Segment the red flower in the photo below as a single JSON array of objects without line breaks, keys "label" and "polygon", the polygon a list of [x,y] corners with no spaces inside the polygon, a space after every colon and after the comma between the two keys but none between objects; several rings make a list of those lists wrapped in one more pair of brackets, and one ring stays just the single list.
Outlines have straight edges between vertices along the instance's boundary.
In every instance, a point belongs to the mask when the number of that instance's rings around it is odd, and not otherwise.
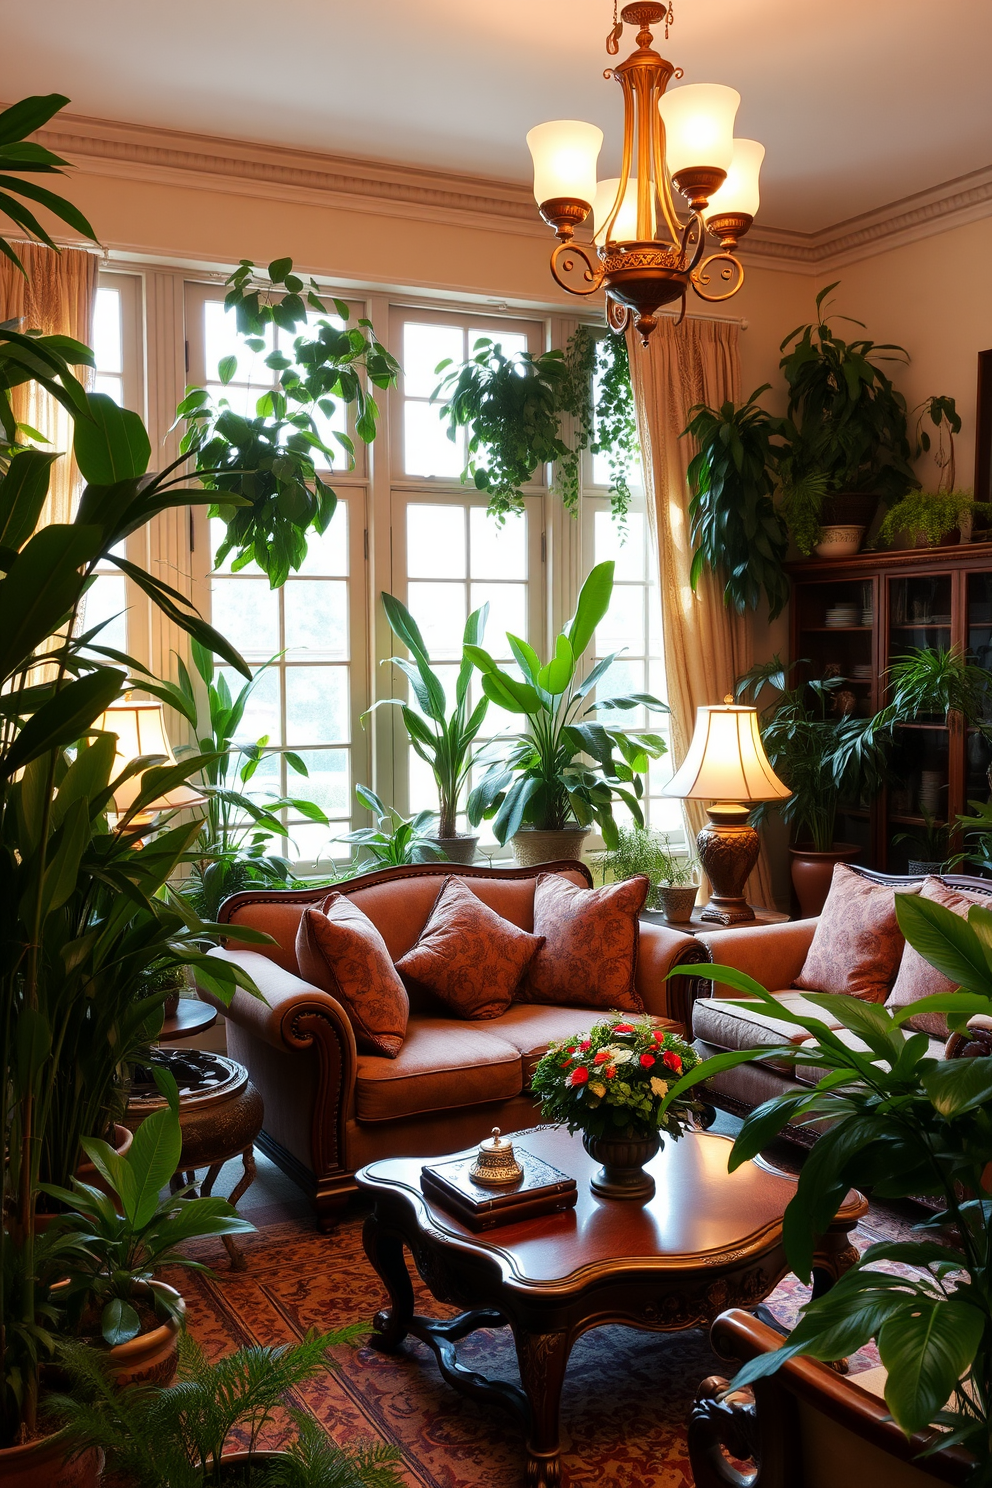
[{"label": "red flower", "polygon": [[609,1051],[601,1048],[594,1056],[593,1064],[598,1066],[608,1061],[610,1057]]},{"label": "red flower", "polygon": [[661,1031],[657,1029],[652,1031],[652,1036],[653,1042],[657,1045],[664,1043],[665,1034]]},{"label": "red flower", "polygon": [[615,1025],[613,1031],[616,1034],[623,1034],[635,1032],[634,1026],[626,1023],[620,1023]]},{"label": "red flower", "polygon": [[651,1068],[656,1062],[655,1056],[650,1053],[645,1053],[640,1056],[640,1065],[646,1069]]},{"label": "red flower", "polygon": [[579,1048],[582,1052],[586,1052],[591,1048],[591,1042],[588,1038],[579,1044]]},{"label": "red flower", "polygon": [[616,1076],[617,1072],[616,1066],[610,1065],[605,1069],[605,1077],[612,1080]]},{"label": "red flower", "polygon": [[571,1063],[571,1059],[566,1059],[560,1063],[560,1068],[567,1069]]},{"label": "red flower", "polygon": [[672,1050],[668,1050],[663,1053],[662,1059],[664,1063],[669,1069],[678,1074],[682,1073],[682,1058]]},{"label": "red flower", "polygon": [[574,1055],[576,1051],[574,1046],[570,1046],[565,1051],[570,1057]]},{"label": "red flower", "polygon": [[589,1076],[589,1072],[587,1068],[583,1066],[578,1066],[571,1073],[568,1080],[569,1085],[574,1086],[582,1085],[588,1081]]}]

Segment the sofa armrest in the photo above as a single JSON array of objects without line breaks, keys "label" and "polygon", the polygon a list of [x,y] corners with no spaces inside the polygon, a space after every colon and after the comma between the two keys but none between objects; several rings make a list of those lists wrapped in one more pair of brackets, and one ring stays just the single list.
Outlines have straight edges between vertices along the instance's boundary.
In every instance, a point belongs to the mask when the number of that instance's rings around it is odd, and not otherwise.
[{"label": "sofa armrest", "polygon": [[[803,967],[818,922],[815,918],[765,926],[743,927],[697,936],[708,962],[731,967],[750,976],[772,992],[791,987]],[[734,989],[699,979],[697,996],[740,997]]]},{"label": "sofa armrest", "polygon": [[689,968],[707,959],[697,938],[676,930],[642,921],[640,925],[635,987],[648,1013],[680,1022],[688,1030],[690,999],[690,978],[680,976],[667,981],[668,974],[677,967],[685,966]]},{"label": "sofa armrest", "polygon": [[238,987],[229,1007],[202,988],[199,996],[219,1009],[246,1037],[238,1045],[246,1049],[250,1075],[261,1090],[267,1111],[282,1103],[288,1111],[299,1105],[300,1091],[294,1080],[294,1061],[260,1057],[252,1070],[251,1047],[256,1040],[288,1055],[313,1050],[317,1056],[317,1076],[309,1127],[309,1166],[319,1182],[345,1167],[345,1125],[354,1108],[357,1050],[353,1027],[345,1010],[335,998],[286,970],[258,952],[214,948],[210,955],[235,963],[251,975],[265,1002]]}]

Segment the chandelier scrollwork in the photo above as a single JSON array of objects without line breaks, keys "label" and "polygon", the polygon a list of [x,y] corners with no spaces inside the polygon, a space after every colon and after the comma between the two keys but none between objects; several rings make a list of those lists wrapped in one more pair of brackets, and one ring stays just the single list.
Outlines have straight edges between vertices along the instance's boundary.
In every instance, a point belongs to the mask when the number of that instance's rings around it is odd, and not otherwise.
[{"label": "chandelier scrollwork", "polygon": [[[764,150],[758,142],[733,138],[733,124],[740,98],[734,89],[714,84],[690,84],[665,91],[683,73],[653,49],[651,26],[664,22],[666,38],[673,18],[671,5],[642,0],[624,7],[607,40],[607,53],[617,56],[624,26],[637,26],[637,48],[625,61],[606,69],[604,76],[620,83],[624,102],[624,137],[620,177],[597,183],[596,164],[604,136],[597,127],[571,119],[536,126],[527,136],[535,167],[534,191],[541,215],[560,239],[551,256],[551,274],[562,289],[584,297],[606,288],[608,323],[613,330],[622,331],[632,318],[645,346],[663,306],[681,301],[683,316],[688,289],[709,303],[727,300],[741,288],[745,271],[735,255],[738,242],[748,232],[758,205],[758,174]],[[576,242],[574,232],[592,214],[593,244]],[[708,233],[717,239],[719,250],[704,257]]]}]

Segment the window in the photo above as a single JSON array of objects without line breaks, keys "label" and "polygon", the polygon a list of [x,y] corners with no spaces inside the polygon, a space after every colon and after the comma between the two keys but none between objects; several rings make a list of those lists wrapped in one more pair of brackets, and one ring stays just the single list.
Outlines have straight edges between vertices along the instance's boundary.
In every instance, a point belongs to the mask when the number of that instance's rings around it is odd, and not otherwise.
[{"label": "window", "polygon": [[[212,564],[225,529],[219,521],[208,522],[200,508],[194,519],[194,568],[200,606],[214,625],[236,645],[257,676],[238,737],[248,743],[266,737],[270,748],[251,785],[260,792],[312,801],[331,819],[329,829],[290,811],[283,816],[291,835],[287,854],[305,869],[334,857],[347,859],[352,849],[333,840],[352,827],[355,781],[369,781],[367,734],[360,717],[368,705],[367,629],[365,611],[365,453],[358,445],[359,466],[350,472],[344,449],[333,460],[338,506],[325,535],[308,534],[308,557],[281,589],[271,590],[266,576],[252,563],[234,574],[229,560],[218,570]],[[277,383],[277,374],[264,365],[265,352],[253,353],[236,334],[233,315],[226,314],[220,287],[192,285],[186,287],[190,379],[229,401],[238,412],[253,414],[257,400]],[[217,363],[225,356],[235,356],[237,367],[226,387],[216,379]],[[293,771],[280,749],[298,753],[309,771],[306,778]],[[286,333],[269,326],[268,346],[285,350]],[[321,430],[329,446],[328,432],[347,427],[338,412]],[[244,681],[230,668],[220,668],[235,695]]]}]

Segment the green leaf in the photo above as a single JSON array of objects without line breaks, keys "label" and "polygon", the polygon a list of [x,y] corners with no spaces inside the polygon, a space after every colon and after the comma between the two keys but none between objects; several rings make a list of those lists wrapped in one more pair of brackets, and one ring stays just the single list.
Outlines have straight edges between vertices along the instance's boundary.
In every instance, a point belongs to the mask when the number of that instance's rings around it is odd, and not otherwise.
[{"label": "green leaf", "polygon": [[223,385],[229,385],[236,372],[238,363],[236,355],[229,354],[220,359],[218,366],[218,375],[219,379]]},{"label": "green leaf", "polygon": [[982,1313],[957,1298],[931,1303],[918,1296],[883,1323],[878,1336],[879,1356],[888,1373],[885,1390],[885,1399],[895,1421],[909,1435],[926,1429],[945,1406],[979,1348],[985,1330]]},{"label": "green leaf", "polygon": [[537,677],[537,685],[553,696],[563,694],[567,689],[574,675],[575,669],[575,658],[568,638],[564,633],[557,636],[554,659],[540,670]]},{"label": "green leaf", "polygon": [[167,1184],[178,1168],[182,1149],[182,1134],[178,1118],[171,1109],[165,1108],[153,1112],[142,1121],[135,1131],[131,1147],[125,1159],[134,1176],[133,1210],[126,1215],[134,1229],[142,1229],[151,1219],[159,1204],[159,1193]]},{"label": "green leaf", "polygon": [[610,560],[594,567],[586,579],[579,594],[575,613],[566,630],[573,654],[577,658],[583,653],[590,642],[596,629],[607,613],[612,595],[615,564]]},{"label": "green leaf", "polygon": [[934,1071],[923,1078],[923,1085],[930,1100],[938,1114],[948,1120],[969,1110],[985,1106],[992,1098],[992,1056],[941,1061]]},{"label": "green leaf", "polygon": [[51,749],[67,745],[78,739],[119,695],[125,678],[122,672],[101,669],[68,684],[28,720],[5,755],[1,773],[8,777]]},{"label": "green leaf", "polygon": [[118,1297],[114,1297],[103,1308],[101,1318],[101,1332],[104,1340],[111,1348],[127,1342],[139,1335],[141,1327],[139,1315],[130,1303]]},{"label": "green leaf", "polygon": [[920,896],[896,893],[895,900],[897,920],[905,938],[922,956],[955,983],[967,991],[988,995],[992,992],[992,972],[979,937],[963,918],[944,906]]},{"label": "green leaf", "polygon": [[7,473],[0,484],[0,547],[19,550],[36,529],[48,491],[52,464],[61,456],[27,448],[12,459]]},{"label": "green leaf", "polygon": [[121,407],[107,394],[89,393],[85,396],[90,418],[77,420],[74,428],[73,451],[82,476],[90,484],[111,485],[118,481],[143,475],[147,470],[151,452],[150,442],[142,421],[138,415]]}]

